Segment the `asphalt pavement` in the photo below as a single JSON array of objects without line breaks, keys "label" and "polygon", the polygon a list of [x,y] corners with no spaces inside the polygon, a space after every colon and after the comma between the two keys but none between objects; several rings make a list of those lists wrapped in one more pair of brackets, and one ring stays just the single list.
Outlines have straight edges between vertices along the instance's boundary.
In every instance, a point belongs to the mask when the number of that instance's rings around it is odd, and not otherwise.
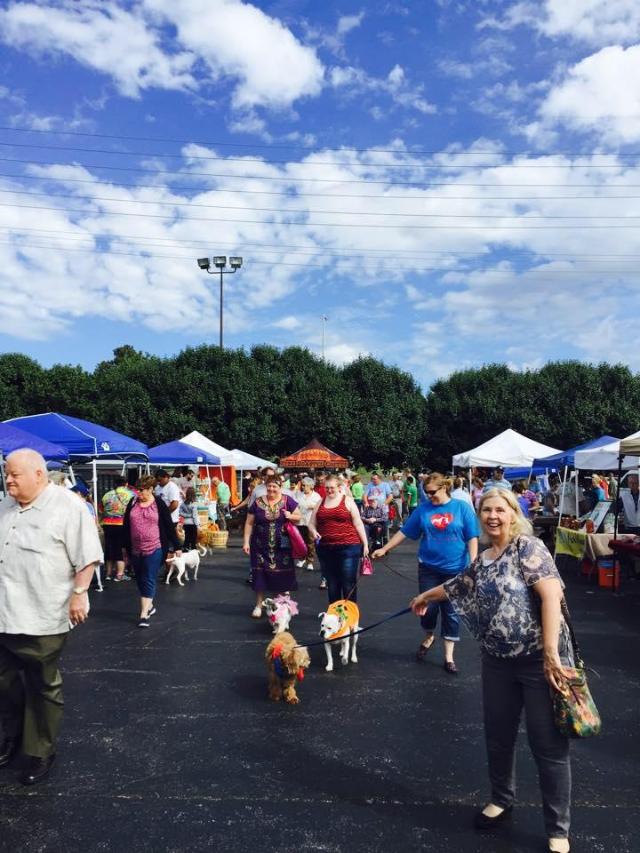
[{"label": "asphalt pavement", "polygon": [[[458,676],[444,672],[440,641],[422,664],[414,659],[421,635],[416,617],[406,614],[361,636],[358,662],[326,673],[323,647],[311,648],[312,664],[298,690],[302,702],[296,707],[268,701],[264,652],[271,636],[266,620],[251,620],[252,594],[245,582],[248,567],[237,535],[227,550],[216,551],[203,562],[197,583],[160,588],[150,629],[138,629],[135,583],[106,584],[104,593],[92,592],[90,621],[73,631],[63,657],[66,708],[56,767],[47,782],[29,789],[17,784],[15,767],[0,769],[0,849],[11,853],[105,851],[128,853],[190,851],[321,853],[532,853],[546,849],[536,771],[522,731],[518,749],[519,798],[511,823],[494,836],[480,836],[470,827],[474,812],[487,801],[488,790],[480,706],[479,652],[474,641],[465,633],[457,651]],[[591,686],[605,723],[601,737],[574,743],[573,852],[640,852],[640,642],[640,596],[633,581],[620,597],[569,576],[567,595],[585,658],[600,674]],[[365,626],[405,607],[416,588],[415,544],[406,543],[370,576],[360,579],[359,602]],[[300,572],[299,614],[291,629],[301,643],[318,639],[318,613],[327,607],[326,593],[318,589],[319,572]]]}]

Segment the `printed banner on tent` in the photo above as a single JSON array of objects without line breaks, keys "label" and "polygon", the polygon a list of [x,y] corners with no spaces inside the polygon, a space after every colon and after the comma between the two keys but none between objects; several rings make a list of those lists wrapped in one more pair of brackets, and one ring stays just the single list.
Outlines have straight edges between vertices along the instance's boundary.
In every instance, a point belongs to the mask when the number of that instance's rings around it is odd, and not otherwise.
[{"label": "printed banner on tent", "polygon": [[559,527],[556,532],[556,554],[564,554],[579,559],[584,558],[587,541],[587,534],[565,528]]}]

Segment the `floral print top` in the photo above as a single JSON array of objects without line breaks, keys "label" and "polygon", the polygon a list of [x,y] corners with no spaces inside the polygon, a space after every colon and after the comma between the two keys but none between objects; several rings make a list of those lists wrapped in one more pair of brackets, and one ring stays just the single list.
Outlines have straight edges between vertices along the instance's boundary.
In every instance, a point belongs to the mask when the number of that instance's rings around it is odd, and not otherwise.
[{"label": "floral print top", "polygon": [[[536,537],[522,535],[508,545],[498,559],[486,563],[481,553],[467,569],[444,583],[445,593],[460,616],[487,654],[502,658],[511,658],[530,654],[543,648],[539,602],[531,587],[544,578],[557,578],[564,585],[550,553],[544,544]],[[559,652],[562,660],[571,663],[570,638],[566,624],[562,618],[559,642]]]}]

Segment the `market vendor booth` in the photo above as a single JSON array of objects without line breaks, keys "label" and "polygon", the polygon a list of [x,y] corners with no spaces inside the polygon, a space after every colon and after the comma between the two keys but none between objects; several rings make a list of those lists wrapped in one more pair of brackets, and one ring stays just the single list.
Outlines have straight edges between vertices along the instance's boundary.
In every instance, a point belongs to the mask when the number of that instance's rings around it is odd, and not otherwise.
[{"label": "market vendor booth", "polygon": [[307,445],[289,456],[281,457],[279,461],[280,466],[286,470],[345,470],[350,462],[345,458],[327,448],[314,437]]}]

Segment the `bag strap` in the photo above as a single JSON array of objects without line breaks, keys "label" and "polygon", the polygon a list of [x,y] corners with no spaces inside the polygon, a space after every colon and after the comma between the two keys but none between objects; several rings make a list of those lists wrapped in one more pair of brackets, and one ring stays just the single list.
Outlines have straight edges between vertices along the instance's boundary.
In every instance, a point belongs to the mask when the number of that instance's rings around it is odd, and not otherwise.
[{"label": "bag strap", "polygon": [[[566,599],[563,594],[560,604],[561,613],[568,628],[576,666],[584,668],[584,664],[575,634]],[[518,564],[521,575],[533,603],[534,609],[537,613],[541,625],[541,609],[539,601],[531,587],[527,584],[522,565],[520,546],[520,536],[516,541],[516,549],[518,560]]]}]

